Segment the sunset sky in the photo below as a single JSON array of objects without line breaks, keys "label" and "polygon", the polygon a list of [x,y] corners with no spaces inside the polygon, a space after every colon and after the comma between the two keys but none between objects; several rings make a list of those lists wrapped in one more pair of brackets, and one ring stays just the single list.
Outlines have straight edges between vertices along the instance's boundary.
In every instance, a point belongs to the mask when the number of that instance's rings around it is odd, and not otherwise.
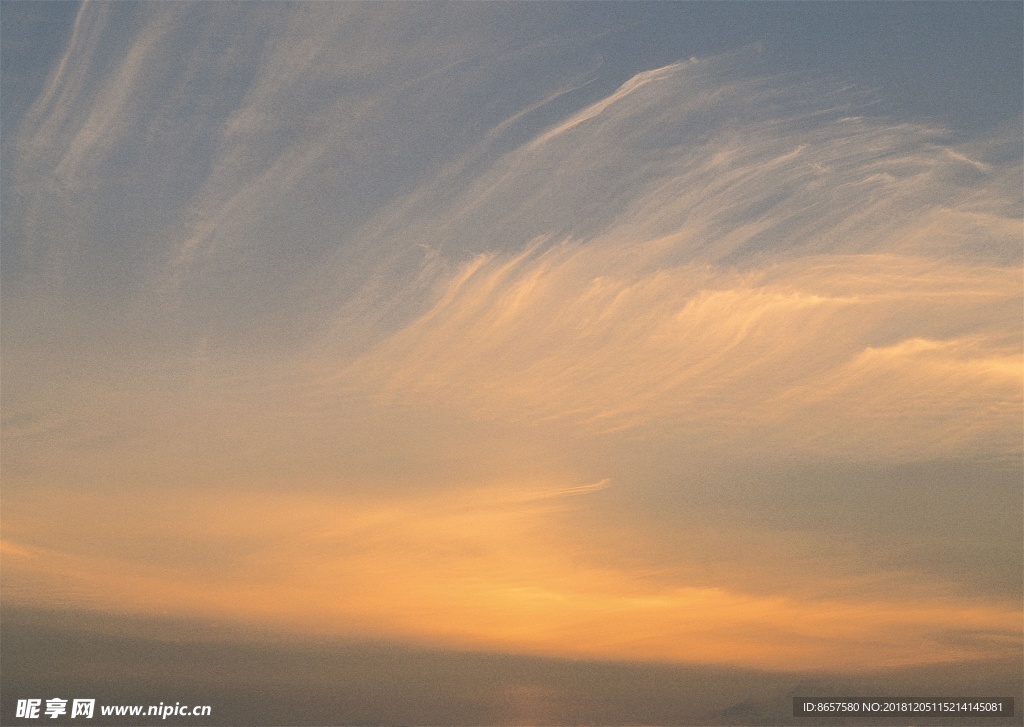
[{"label": "sunset sky", "polygon": [[[389,644],[452,653],[847,675],[902,669],[1019,665],[1022,658],[1022,87],[1024,8],[1020,3],[330,3],[77,3],[3,2],[2,231],[2,597],[8,624],[118,618],[156,639],[157,623],[218,624],[239,639]],[[533,712],[511,718],[555,721],[526,690]],[[604,723],[630,722],[609,706]]]}]

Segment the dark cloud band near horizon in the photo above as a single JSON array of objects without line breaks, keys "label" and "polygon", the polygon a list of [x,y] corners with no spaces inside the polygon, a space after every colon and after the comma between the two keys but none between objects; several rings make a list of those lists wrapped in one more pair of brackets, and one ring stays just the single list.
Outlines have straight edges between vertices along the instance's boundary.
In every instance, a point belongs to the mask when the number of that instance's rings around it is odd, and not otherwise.
[{"label": "dark cloud band near horizon", "polygon": [[[12,714],[16,695],[59,693],[97,698],[97,704],[210,704],[211,719],[189,719],[188,724],[447,724],[600,724],[783,725],[835,724],[834,720],[792,716],[793,696],[833,699],[866,694],[894,699],[909,695],[966,693],[980,698],[1012,694],[1021,681],[1019,662],[983,661],[969,664],[883,670],[854,676],[816,671],[775,672],[702,665],[557,659],[471,651],[446,651],[390,642],[331,640],[314,642],[232,631],[226,624],[98,616],[93,614],[6,609],[4,615],[2,664],[18,663],[19,668],[7,679],[0,709]],[[970,716],[957,720],[962,727],[1014,723]],[[85,659],[95,666],[88,673],[74,667]],[[884,724],[884,720],[858,719],[858,725]],[[139,724],[165,724],[172,720],[148,719]]]}]

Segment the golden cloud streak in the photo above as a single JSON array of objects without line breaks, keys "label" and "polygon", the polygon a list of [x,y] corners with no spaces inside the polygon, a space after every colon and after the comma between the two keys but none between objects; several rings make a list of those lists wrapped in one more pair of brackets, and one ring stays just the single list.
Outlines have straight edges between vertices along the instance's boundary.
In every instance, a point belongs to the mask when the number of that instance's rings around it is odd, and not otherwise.
[{"label": "golden cloud streak", "polygon": [[[868,449],[882,458],[987,451],[1016,451],[1019,441],[1021,361],[1019,335],[1006,324],[1019,306],[1021,285],[1017,271],[892,255],[854,255],[806,258],[744,273],[699,266],[656,267],[652,265],[669,243],[659,239],[640,251],[564,244],[538,254],[534,248],[510,260],[479,257],[454,276],[429,311],[358,360],[337,378],[346,387],[369,388],[382,400],[444,403],[483,417],[523,421],[564,420],[586,431],[604,431],[652,425],[698,437],[758,438],[772,446],[829,453]],[[841,424],[834,415],[837,404],[845,411]]]}]

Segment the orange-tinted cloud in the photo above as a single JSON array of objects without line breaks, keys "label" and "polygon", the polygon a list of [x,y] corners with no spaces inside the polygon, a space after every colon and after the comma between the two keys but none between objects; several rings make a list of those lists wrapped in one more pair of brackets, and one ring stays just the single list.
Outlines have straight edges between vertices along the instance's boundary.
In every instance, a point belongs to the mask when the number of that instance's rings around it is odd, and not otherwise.
[{"label": "orange-tinted cloud", "polygon": [[1016,271],[893,255],[810,257],[744,273],[691,265],[668,267],[654,263],[679,240],[641,245],[584,247],[568,243],[508,259],[481,257],[464,267],[441,292],[431,309],[350,366],[337,380],[343,388],[367,387],[385,401],[436,402],[470,411],[475,416],[525,421],[563,420],[591,432],[654,426],[691,439],[713,437],[823,455],[859,452],[882,458],[916,458],[972,452],[1013,452],[1019,443],[1021,361],[1018,338],[1010,325],[1022,291]]}]

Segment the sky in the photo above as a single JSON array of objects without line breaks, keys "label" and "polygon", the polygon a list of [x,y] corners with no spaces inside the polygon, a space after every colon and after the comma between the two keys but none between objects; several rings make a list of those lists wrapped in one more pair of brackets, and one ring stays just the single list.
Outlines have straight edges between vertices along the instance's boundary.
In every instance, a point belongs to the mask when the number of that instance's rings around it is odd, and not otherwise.
[{"label": "sky", "polygon": [[[793,694],[837,684],[940,691],[971,673],[976,694],[1019,697],[1022,648],[1022,87],[1024,6],[1014,2],[676,3],[5,2],[0,7],[2,35],[2,599],[7,640],[4,676],[29,698],[81,680],[123,702],[167,684],[232,703],[238,723],[256,723],[258,710],[214,677],[227,662],[272,681],[256,664],[328,661],[361,689],[362,702],[329,702],[328,674],[299,723],[746,723],[785,717]],[[480,668],[502,698],[476,703],[456,688]],[[672,679],[697,676],[704,687],[677,694]],[[203,655],[190,669],[178,650],[184,639]],[[629,685],[654,684],[642,705]]]}]

